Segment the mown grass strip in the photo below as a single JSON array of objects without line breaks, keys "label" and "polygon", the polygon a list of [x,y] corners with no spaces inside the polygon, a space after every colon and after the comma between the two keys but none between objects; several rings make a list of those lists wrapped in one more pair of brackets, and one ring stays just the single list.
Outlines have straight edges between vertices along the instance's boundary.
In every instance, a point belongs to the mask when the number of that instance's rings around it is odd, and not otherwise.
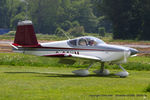
[{"label": "mown grass strip", "polygon": [[[111,75],[106,77],[102,76],[97,76],[94,74],[92,74],[92,71],[96,69],[90,69],[90,76],[85,77],[81,77],[73,75],[70,71],[75,70],[78,68],[48,67],[42,67],[20,66],[9,66],[5,65],[5,66],[1,65],[0,68],[0,100],[94,100],[102,100],[113,100],[143,100],[143,98],[149,100],[150,96],[150,95],[149,91],[145,91],[150,82],[150,72],[148,71],[129,71],[129,73],[133,74],[126,78],[119,78],[119,76],[117,76]],[[109,70],[113,73],[114,70]],[[111,97],[106,95],[112,95]]]},{"label": "mown grass strip", "polygon": [[[41,57],[29,55],[20,54],[16,53],[0,53],[0,65],[4,65],[19,66],[28,66],[45,67],[52,67],[50,66],[57,67],[65,67],[82,68],[87,68],[85,67],[89,66],[90,62],[89,60],[85,60],[70,58],[72,59],[60,58],[43,57]],[[150,70],[150,56],[136,56],[138,57],[129,58],[127,63],[121,65],[126,69],[129,70]],[[106,68],[113,69],[121,69],[116,65],[111,65],[105,64]],[[98,68],[100,67],[100,63],[97,63],[95,62],[93,67]]]}]

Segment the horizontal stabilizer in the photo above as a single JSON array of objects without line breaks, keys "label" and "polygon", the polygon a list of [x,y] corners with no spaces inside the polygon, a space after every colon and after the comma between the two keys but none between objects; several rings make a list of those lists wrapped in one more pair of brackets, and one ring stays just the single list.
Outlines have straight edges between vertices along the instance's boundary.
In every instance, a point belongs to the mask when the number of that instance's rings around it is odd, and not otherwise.
[{"label": "horizontal stabilizer", "polygon": [[18,47],[30,47],[28,48],[37,47],[41,47],[41,45],[40,44],[36,45],[21,45],[13,43],[12,45],[11,43],[11,46],[15,47],[13,46]]}]

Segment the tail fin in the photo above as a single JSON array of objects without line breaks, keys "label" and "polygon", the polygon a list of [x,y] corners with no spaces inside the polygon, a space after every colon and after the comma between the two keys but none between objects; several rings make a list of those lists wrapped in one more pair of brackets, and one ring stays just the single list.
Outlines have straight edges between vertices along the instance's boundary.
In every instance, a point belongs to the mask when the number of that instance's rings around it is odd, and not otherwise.
[{"label": "tail fin", "polygon": [[16,33],[14,43],[15,45],[28,46],[33,46],[33,47],[38,45],[37,39],[35,34],[33,24],[32,26],[32,21],[20,21],[22,22],[18,22],[17,30]]}]

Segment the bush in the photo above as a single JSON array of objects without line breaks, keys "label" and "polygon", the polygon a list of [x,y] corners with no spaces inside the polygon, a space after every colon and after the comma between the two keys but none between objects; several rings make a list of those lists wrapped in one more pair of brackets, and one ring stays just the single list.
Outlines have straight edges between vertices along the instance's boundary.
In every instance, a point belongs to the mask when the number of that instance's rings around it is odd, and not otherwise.
[{"label": "bush", "polygon": [[82,36],[84,32],[84,27],[82,26],[79,26],[72,28],[67,31],[71,34],[69,35],[76,36]]},{"label": "bush", "polygon": [[66,31],[70,29],[71,27],[72,29],[72,23],[70,21],[66,20],[65,22],[61,24],[61,28],[62,28]]},{"label": "bush", "polygon": [[146,89],[146,92],[150,92],[150,83]]},{"label": "bush", "polygon": [[104,27],[100,27],[99,29],[98,27],[98,31],[99,35],[104,37],[105,35],[105,28]]},{"label": "bush", "polygon": [[15,31],[11,31],[6,34],[5,35],[13,36],[17,33]]},{"label": "bush", "polygon": [[78,21],[73,21],[72,24],[73,27],[79,27],[80,25]]},{"label": "bush", "polygon": [[65,31],[61,28],[59,27],[55,30],[55,34],[59,36],[63,36]]}]

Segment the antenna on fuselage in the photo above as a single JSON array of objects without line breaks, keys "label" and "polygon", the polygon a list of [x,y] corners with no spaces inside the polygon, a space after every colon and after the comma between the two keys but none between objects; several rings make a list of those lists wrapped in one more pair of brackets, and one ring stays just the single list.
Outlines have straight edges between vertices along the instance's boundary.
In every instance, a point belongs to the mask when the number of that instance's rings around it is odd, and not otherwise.
[{"label": "antenna on fuselage", "polygon": [[28,11],[28,7],[29,3],[28,4],[27,0],[21,0],[21,2],[25,3],[26,8],[25,11],[25,20],[28,20],[28,13],[27,15]]},{"label": "antenna on fuselage", "polygon": [[25,15],[26,13],[25,18],[25,20],[28,20],[28,13],[27,15],[28,11],[28,4],[29,6],[28,2],[25,2],[26,6],[26,10]]},{"label": "antenna on fuselage", "polygon": [[70,40],[69,36],[64,32],[62,33]]}]

